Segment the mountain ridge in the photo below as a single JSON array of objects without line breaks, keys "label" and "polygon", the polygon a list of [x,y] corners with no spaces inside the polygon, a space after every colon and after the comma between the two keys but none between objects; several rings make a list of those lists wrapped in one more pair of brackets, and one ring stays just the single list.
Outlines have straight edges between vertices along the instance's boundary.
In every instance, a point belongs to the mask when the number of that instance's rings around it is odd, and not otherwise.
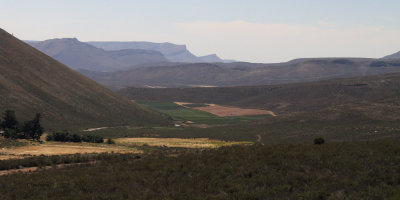
[{"label": "mountain ridge", "polygon": [[145,50],[141,49],[133,50],[124,49],[126,50],[107,51],[84,42],[80,42],[77,38],[63,38],[59,39],[54,39],[42,41],[24,41],[37,49],[66,65],[74,69],[84,69],[98,71],[117,71],[143,64],[153,64],[167,62],[169,61],[159,52],[151,50]]},{"label": "mountain ridge", "polygon": [[106,41],[102,42],[98,41],[91,41],[87,43],[102,49],[107,50],[135,49],[139,49],[154,50],[161,52],[168,59],[172,62],[194,63],[209,62],[232,62],[230,61],[221,59],[215,54],[211,54],[203,56],[196,56],[188,50],[186,45],[179,45],[167,42],[162,43],[146,42],[129,42],[115,41],[117,42],[110,41]]}]

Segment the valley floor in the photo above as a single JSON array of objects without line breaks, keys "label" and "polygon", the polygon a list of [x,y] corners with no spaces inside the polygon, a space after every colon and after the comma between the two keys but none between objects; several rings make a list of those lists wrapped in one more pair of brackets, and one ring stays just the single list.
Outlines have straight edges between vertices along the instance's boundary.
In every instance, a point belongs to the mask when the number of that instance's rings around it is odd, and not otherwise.
[{"label": "valley floor", "polygon": [[51,168],[47,170],[29,174],[11,174],[0,177],[0,199],[160,199],[394,199],[400,199],[400,141],[397,139],[361,142],[330,143],[322,145],[295,144],[285,145],[252,145],[232,146],[206,150],[186,149],[178,149],[174,150],[167,148],[148,154],[100,154],[94,157],[77,156],[69,157],[34,157],[16,161],[0,161],[0,167],[15,166],[32,163],[42,164],[57,159],[65,159],[85,161],[96,159],[96,163],[89,165],[78,165],[61,168]]}]

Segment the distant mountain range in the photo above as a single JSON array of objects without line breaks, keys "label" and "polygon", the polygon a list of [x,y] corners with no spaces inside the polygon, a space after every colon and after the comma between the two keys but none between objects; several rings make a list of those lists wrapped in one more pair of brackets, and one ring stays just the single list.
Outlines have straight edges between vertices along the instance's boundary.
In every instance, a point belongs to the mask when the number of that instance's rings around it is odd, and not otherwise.
[{"label": "distant mountain range", "polygon": [[224,60],[220,58],[215,54],[198,57],[194,55],[188,50],[187,51],[186,45],[178,45],[170,43],[163,43],[141,42],[87,42],[96,47],[101,48],[107,50],[112,50],[135,49],[141,49],[157,51],[161,52],[168,60],[172,62],[191,63],[204,63],[225,62],[235,62],[232,60]]},{"label": "distant mountain range", "polygon": [[169,43],[134,42],[81,42],[74,38],[70,39],[53,39],[40,42],[34,41],[26,41],[31,45],[52,57],[92,79],[112,89],[118,89],[126,87],[202,87],[229,86],[258,85],[270,85],[291,83],[308,82],[330,79],[380,74],[395,72],[400,72],[400,58],[398,53],[380,59],[360,58],[302,58],[283,63],[265,64],[247,63],[243,62],[225,63],[215,54],[201,57],[197,57],[188,51],[185,45],[177,45]]},{"label": "distant mountain range", "polygon": [[[97,127],[128,125],[165,125],[169,123],[167,119],[132,102],[109,90],[35,49],[4,31],[0,28],[0,111],[1,113],[8,109],[15,110],[18,117],[22,120],[26,120],[33,117],[36,112],[42,113],[43,119],[43,124],[48,131],[53,130],[66,130]],[[68,42],[76,43],[78,42],[73,40]]]},{"label": "distant mountain range", "polygon": [[395,72],[400,72],[400,60],[383,60],[359,58],[318,58],[314,59],[298,59],[286,63],[270,64],[234,63],[204,63],[163,65],[146,67],[131,69],[119,72],[105,73],[82,70],[78,71],[96,81],[110,88],[117,89],[128,87],[202,87],[229,86],[262,85],[269,85],[317,81],[330,79],[371,75]]},{"label": "distant mountain range", "polygon": [[46,54],[66,65],[73,69],[82,69],[86,70],[107,72],[118,71],[131,68],[147,66],[170,62],[175,63],[204,63],[227,62],[234,62],[230,60],[222,60],[215,54],[199,57],[195,56],[191,52],[187,50],[185,45],[177,45],[169,43],[132,42],[81,42],[75,38],[65,38],[61,39],[53,39],[42,41],[24,41],[27,43]]},{"label": "distant mountain range", "polygon": [[131,68],[143,64],[153,64],[169,62],[160,52],[151,50],[135,49],[128,49],[107,51],[79,41],[75,38],[65,38],[63,39],[53,39],[40,42],[36,41],[25,41],[30,45],[73,69],[83,69],[97,71],[116,71]]}]

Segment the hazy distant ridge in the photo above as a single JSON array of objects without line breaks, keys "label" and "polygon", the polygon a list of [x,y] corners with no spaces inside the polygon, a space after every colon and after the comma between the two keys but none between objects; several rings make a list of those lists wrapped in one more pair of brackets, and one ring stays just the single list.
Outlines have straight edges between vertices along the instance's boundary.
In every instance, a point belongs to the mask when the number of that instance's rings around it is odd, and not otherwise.
[{"label": "hazy distant ridge", "polygon": [[135,49],[129,49],[114,51],[106,51],[100,48],[95,47],[89,44],[79,41],[75,38],[65,38],[61,39],[53,39],[39,42],[37,41],[25,41],[27,43],[73,69],[83,69],[97,71],[116,71],[125,69],[144,64],[152,64],[169,62],[160,52],[151,50]]},{"label": "hazy distant ridge", "polygon": [[178,45],[170,43],[163,43],[141,42],[87,42],[96,47],[101,48],[107,50],[111,50],[134,49],[141,49],[158,51],[162,53],[166,58],[172,62],[194,63],[209,62],[231,62],[220,59],[216,54],[212,54],[204,56],[198,57],[194,55],[187,49],[186,45]]}]

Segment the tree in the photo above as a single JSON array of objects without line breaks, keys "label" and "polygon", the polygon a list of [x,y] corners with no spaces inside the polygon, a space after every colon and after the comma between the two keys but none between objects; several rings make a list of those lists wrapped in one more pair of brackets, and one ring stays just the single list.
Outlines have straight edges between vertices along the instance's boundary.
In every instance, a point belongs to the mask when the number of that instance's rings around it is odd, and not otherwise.
[{"label": "tree", "polygon": [[6,110],[3,114],[3,119],[1,123],[0,122],[0,126],[3,131],[3,133],[2,133],[5,138],[10,138],[14,139],[18,138],[18,122],[15,115],[15,112],[11,110]]},{"label": "tree", "polygon": [[37,113],[33,119],[24,123],[23,130],[25,137],[30,138],[31,138],[34,140],[40,140],[41,135],[43,134],[44,130],[40,123],[41,116],[40,113]]},{"label": "tree", "polygon": [[34,118],[31,122],[32,122],[32,131],[30,137],[33,139],[40,140],[40,138],[44,131],[44,129],[41,125],[40,122],[41,118],[41,114],[39,113],[37,113]]},{"label": "tree", "polygon": [[6,110],[3,115],[3,120],[1,124],[1,127],[3,130],[8,129],[12,129],[16,130],[18,125],[18,122],[16,118],[15,113],[13,110]]}]

